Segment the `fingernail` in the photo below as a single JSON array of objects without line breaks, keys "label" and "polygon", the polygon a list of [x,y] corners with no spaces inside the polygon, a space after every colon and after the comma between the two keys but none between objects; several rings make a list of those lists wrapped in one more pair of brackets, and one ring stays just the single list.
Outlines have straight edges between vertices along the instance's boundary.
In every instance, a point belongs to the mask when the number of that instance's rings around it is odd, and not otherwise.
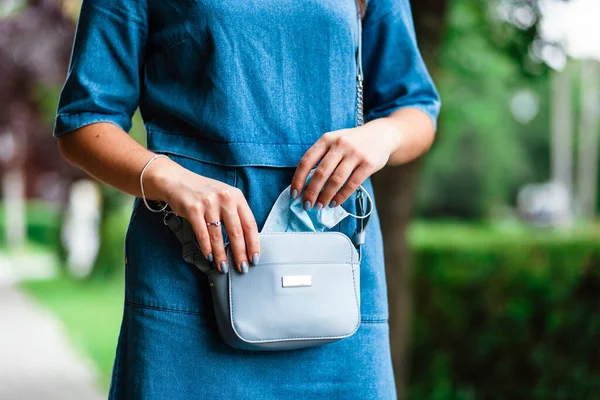
[{"label": "fingernail", "polygon": [[259,255],[258,253],[254,253],[252,257],[252,263],[253,265],[257,265],[259,261]]},{"label": "fingernail", "polygon": [[207,257],[207,258],[209,262],[213,262],[214,261],[214,257],[212,253],[210,253]]},{"label": "fingernail", "polygon": [[248,271],[248,263],[245,261],[241,263],[242,274],[243,272],[245,275]]},{"label": "fingernail", "polygon": [[298,197],[298,191],[295,189],[294,188],[291,192],[291,196],[294,200],[295,199]]},{"label": "fingernail", "polygon": [[333,200],[329,203],[329,207],[331,208],[334,208],[337,204],[335,200]]},{"label": "fingernail", "polygon": [[226,261],[222,261],[220,265],[221,267],[222,272],[226,274],[229,271],[227,262]]},{"label": "fingernail", "polygon": [[311,207],[312,206],[310,201],[306,200],[303,204],[303,208],[306,210],[309,210]]},{"label": "fingernail", "polygon": [[317,202],[316,204],[316,208],[317,210],[321,210],[323,208],[323,204],[321,202]]}]

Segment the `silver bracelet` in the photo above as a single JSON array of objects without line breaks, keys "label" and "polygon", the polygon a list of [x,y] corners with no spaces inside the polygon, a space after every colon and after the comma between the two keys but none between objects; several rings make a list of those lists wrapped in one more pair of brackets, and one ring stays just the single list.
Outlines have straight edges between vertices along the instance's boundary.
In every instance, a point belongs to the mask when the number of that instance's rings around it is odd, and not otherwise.
[{"label": "silver bracelet", "polygon": [[142,197],[144,203],[147,208],[152,212],[159,213],[164,211],[168,207],[168,203],[165,203],[164,207],[158,210],[150,207],[146,199],[143,183],[143,177],[146,170],[153,161],[160,157],[169,158],[165,155],[161,154],[157,154],[152,157],[145,165],[142,170],[140,174],[140,185]]}]

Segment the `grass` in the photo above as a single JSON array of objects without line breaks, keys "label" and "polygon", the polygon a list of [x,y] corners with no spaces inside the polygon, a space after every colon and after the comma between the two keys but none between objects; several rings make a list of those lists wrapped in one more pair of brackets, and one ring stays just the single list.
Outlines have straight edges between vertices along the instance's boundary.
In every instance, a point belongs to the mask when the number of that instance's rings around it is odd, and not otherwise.
[{"label": "grass", "polygon": [[45,281],[34,281],[23,283],[22,287],[43,305],[55,313],[65,325],[72,342],[81,353],[92,359],[98,369],[99,375],[99,384],[105,389],[109,387],[111,373],[123,308],[123,298],[124,294],[123,281],[119,279],[112,280],[80,281],[70,278],[63,277]]}]

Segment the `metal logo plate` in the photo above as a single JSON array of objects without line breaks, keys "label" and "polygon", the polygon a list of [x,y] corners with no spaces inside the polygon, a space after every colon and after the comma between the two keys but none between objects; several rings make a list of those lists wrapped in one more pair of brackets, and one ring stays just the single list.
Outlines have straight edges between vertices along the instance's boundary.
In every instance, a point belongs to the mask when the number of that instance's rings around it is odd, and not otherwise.
[{"label": "metal logo plate", "polygon": [[308,287],[312,286],[312,275],[301,275],[299,276],[282,276],[282,287],[286,288],[289,287]]}]

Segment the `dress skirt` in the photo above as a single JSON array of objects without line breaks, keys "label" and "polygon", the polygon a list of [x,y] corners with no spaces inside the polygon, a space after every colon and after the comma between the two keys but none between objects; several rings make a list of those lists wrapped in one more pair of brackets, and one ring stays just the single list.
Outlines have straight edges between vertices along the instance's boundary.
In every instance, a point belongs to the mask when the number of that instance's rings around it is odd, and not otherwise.
[{"label": "dress skirt", "polygon": [[[376,208],[368,225],[361,266],[361,326],[353,336],[327,345],[289,351],[248,351],[233,349],[223,342],[218,332],[212,308],[210,289],[206,277],[194,266],[184,262],[181,255],[181,245],[162,220],[161,214],[152,213],[136,198],[125,241],[125,269],[126,279],[124,312],[111,383],[109,399],[122,400],[237,399],[241,400],[336,399],[369,399],[390,400],[396,397],[389,343],[388,315],[382,239]],[[188,169],[204,176],[224,182],[243,190],[260,230],[277,197],[291,182],[295,168],[256,167],[234,167],[217,165],[169,154],[172,159]],[[333,229],[351,236],[357,223],[349,216]],[[350,212],[355,212],[352,198],[342,205]],[[363,186],[373,195],[371,183],[368,179]]]}]

